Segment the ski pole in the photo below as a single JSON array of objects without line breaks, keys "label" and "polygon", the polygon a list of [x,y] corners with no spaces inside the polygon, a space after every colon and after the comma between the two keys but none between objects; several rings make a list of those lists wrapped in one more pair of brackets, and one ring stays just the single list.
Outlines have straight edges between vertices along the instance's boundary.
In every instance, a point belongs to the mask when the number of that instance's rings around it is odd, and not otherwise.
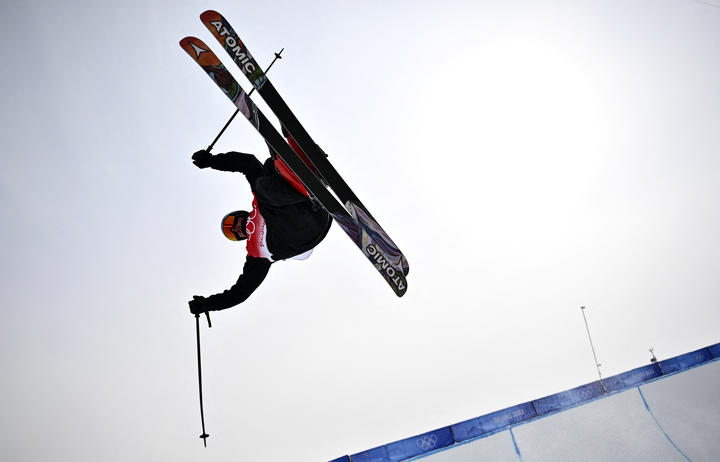
[{"label": "ski pole", "polygon": [[[236,109],[235,111],[228,121],[205,151],[210,152],[216,143],[222,135],[238,113],[240,109]],[[265,73],[266,75],[277,59],[282,59],[281,54],[284,50],[284,47],[280,51],[275,53],[275,57],[266,70]],[[253,89],[248,94],[248,98],[256,89],[254,86]]]},{"label": "ski pole", "polygon": [[[201,415],[202,433],[200,436],[203,440],[204,447],[206,447],[206,440],[210,435],[206,433],[205,427],[204,416],[203,399],[202,384],[201,361],[200,336],[199,319],[199,314],[195,314],[196,322],[196,334],[197,346],[198,368],[199,391],[200,411]],[[205,312],[208,322],[209,327],[211,327],[209,312]]]}]

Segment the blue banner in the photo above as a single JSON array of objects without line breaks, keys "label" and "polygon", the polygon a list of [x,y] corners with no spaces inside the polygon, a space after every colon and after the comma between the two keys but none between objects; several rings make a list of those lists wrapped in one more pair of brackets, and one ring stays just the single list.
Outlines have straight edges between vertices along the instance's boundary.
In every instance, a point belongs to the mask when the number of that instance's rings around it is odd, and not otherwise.
[{"label": "blue banner", "polygon": [[655,363],[645,366],[604,379],[603,383],[607,392],[617,391],[634,386],[662,375],[662,371],[657,363]]},{"label": "blue banner", "polygon": [[699,350],[662,361],[658,362],[663,373],[666,374],[684,370],[701,363],[711,360],[712,356],[708,348],[704,348]]},{"label": "blue banner", "polygon": [[350,457],[346,455],[346,456],[341,457],[333,460],[329,462],[351,462],[351,461]]},{"label": "blue banner", "polygon": [[504,428],[533,418],[537,416],[535,409],[530,402],[528,402],[456,424],[451,426],[455,439],[458,442],[493,432]]},{"label": "blue banner", "polygon": [[576,388],[545,397],[532,402],[538,415],[544,415],[559,410],[568,408],[576,404],[601,396],[605,392],[599,380]]}]

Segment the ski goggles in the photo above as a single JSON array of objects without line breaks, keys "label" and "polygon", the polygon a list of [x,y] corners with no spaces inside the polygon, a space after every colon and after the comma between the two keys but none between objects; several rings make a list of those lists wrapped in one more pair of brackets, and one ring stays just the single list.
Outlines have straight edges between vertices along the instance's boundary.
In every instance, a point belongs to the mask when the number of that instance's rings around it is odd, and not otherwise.
[{"label": "ski goggles", "polygon": [[239,215],[227,215],[223,220],[221,226],[222,231],[225,237],[230,240],[235,241],[240,241],[248,238],[238,233],[233,230],[237,224],[241,222],[244,217]]}]

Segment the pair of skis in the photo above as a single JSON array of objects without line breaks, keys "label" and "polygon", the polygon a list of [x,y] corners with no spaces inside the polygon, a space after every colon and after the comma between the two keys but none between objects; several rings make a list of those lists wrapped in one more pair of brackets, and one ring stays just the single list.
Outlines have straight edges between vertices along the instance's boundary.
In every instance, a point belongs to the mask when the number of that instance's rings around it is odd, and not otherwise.
[{"label": "pair of skis", "polygon": [[[311,164],[312,168],[299,156],[242,89],[239,84],[208,46],[198,38],[186,37],[179,42],[181,46],[205,71],[302,182],[311,195],[322,205],[371,262],[398,296],[403,296],[407,289],[406,276],[409,270],[408,262],[402,253],[338,173],[289,108],[225,18],[215,11],[209,10],[201,14],[201,20],[221,44],[278,118],[283,128],[295,141]],[[336,194],[337,198],[327,189],[325,184]]]}]

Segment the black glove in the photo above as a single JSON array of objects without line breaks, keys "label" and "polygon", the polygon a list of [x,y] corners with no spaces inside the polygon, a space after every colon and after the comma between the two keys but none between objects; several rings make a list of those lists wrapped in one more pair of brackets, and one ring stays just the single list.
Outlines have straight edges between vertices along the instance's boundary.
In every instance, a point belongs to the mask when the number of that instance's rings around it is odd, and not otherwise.
[{"label": "black glove", "polygon": [[198,315],[211,310],[208,306],[207,299],[204,297],[195,295],[192,300],[188,302],[191,314]]},{"label": "black glove", "polygon": [[199,150],[192,155],[192,159],[194,164],[199,168],[203,169],[209,167],[211,163],[212,154],[205,150]]}]

